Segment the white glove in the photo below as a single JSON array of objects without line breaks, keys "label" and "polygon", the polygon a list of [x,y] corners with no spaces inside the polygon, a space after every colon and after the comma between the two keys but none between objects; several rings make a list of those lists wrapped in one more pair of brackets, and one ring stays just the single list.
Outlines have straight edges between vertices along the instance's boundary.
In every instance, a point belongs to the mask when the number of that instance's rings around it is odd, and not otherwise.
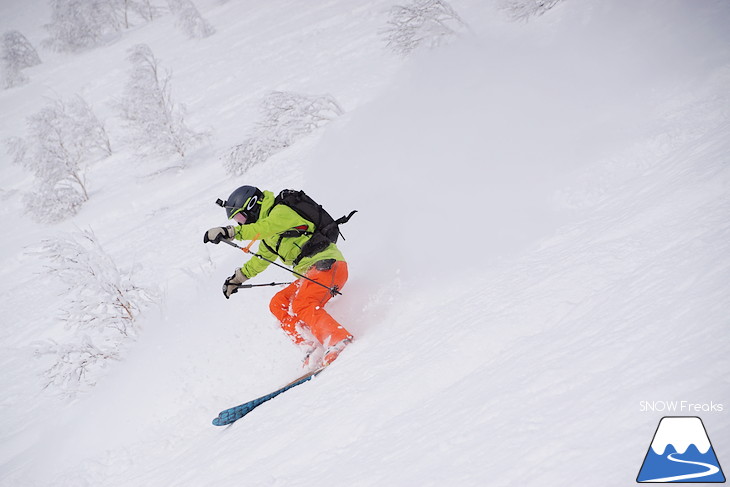
[{"label": "white glove", "polygon": [[242,284],[249,279],[242,272],[241,268],[237,268],[232,276],[231,276],[225,280],[222,290],[225,297],[229,299],[231,295],[237,292],[241,284]]},{"label": "white glove", "polygon": [[213,242],[211,243],[218,244],[223,239],[230,239],[234,238],[235,234],[235,228],[232,226],[225,227],[215,227],[208,230],[204,235],[203,243]]}]

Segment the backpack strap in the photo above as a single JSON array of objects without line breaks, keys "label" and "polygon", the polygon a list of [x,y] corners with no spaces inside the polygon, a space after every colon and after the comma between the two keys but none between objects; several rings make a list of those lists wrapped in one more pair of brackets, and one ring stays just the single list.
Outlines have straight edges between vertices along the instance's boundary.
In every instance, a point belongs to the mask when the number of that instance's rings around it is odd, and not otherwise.
[{"label": "backpack strap", "polygon": [[309,240],[304,244],[298,257],[293,262],[295,267],[303,258],[312,256],[325,249],[333,242],[326,236],[326,232],[334,226],[337,230],[340,236],[342,236],[338,226],[341,224],[347,223],[352,216],[358,211],[354,209],[350,214],[342,217],[334,221],[322,229],[316,229]]},{"label": "backpack strap", "polygon": [[301,225],[280,233],[275,247],[273,248],[269,245],[263,240],[260,240],[266,248],[271,252],[278,256],[284,261],[284,257],[278,253],[282,242],[284,238],[293,238],[298,237],[304,235],[313,235],[314,233],[307,230],[307,225]]},{"label": "backpack strap", "polygon": [[343,216],[326,226],[322,229],[322,233],[327,233],[333,226],[337,227],[339,235],[345,240],[345,238],[339,230],[339,225],[347,223],[358,210],[352,210],[347,216]]},{"label": "backpack strap", "polygon": [[335,224],[340,225],[348,222],[354,214],[358,212],[358,210],[352,210],[348,215],[341,217],[334,222]]},{"label": "backpack strap", "polygon": [[271,247],[271,246],[266,243],[264,239],[259,242],[270,252],[276,255],[283,260],[283,257],[278,253],[278,249],[280,245],[281,241],[281,239],[280,238],[277,244],[276,249]]}]

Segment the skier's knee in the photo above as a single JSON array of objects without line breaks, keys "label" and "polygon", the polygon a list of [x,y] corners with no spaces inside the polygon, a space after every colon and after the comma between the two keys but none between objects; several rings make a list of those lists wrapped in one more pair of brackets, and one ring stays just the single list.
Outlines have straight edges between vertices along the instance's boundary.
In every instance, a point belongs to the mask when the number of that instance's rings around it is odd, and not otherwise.
[{"label": "skier's knee", "polygon": [[301,319],[306,322],[307,322],[309,318],[315,314],[319,307],[312,303],[304,301],[296,301],[292,303],[292,312]]}]

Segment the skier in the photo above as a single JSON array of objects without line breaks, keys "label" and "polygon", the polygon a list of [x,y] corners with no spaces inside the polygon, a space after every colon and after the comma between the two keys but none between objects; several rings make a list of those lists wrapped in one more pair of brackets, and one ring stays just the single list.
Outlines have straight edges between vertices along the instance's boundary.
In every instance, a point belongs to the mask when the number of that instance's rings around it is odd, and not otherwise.
[{"label": "skier", "polygon": [[348,267],[342,254],[335,243],[327,241],[314,246],[303,247],[316,236],[314,224],[301,216],[292,208],[284,204],[275,204],[275,196],[272,192],[252,186],[241,186],[232,193],[226,202],[219,202],[225,209],[229,220],[233,220],[237,225],[210,228],[204,235],[204,242],[217,244],[224,239],[260,241],[257,254],[268,260],[253,257],[226,279],[223,286],[223,293],[227,300],[238,290],[241,284],[259,274],[278,258],[286,265],[293,266],[294,271],[307,277],[298,279],[274,295],[270,303],[270,310],[279,321],[283,330],[304,352],[304,367],[309,366],[316,351],[324,350],[322,365],[329,365],[353,339],[352,335],[325,310],[324,306],[334,294],[332,290],[341,290],[348,278]]}]

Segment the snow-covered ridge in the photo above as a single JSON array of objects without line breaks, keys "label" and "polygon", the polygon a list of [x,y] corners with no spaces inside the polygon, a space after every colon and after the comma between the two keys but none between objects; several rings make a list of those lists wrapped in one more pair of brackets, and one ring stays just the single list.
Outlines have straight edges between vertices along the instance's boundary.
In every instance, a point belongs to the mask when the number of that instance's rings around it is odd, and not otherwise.
[{"label": "snow-covered ridge", "polygon": [[711,444],[704,427],[700,418],[696,417],[666,417],[661,420],[651,446],[655,453],[662,455],[669,444],[673,445],[677,452],[681,454],[685,452],[690,445],[695,445],[700,453],[704,454],[710,449]]}]

